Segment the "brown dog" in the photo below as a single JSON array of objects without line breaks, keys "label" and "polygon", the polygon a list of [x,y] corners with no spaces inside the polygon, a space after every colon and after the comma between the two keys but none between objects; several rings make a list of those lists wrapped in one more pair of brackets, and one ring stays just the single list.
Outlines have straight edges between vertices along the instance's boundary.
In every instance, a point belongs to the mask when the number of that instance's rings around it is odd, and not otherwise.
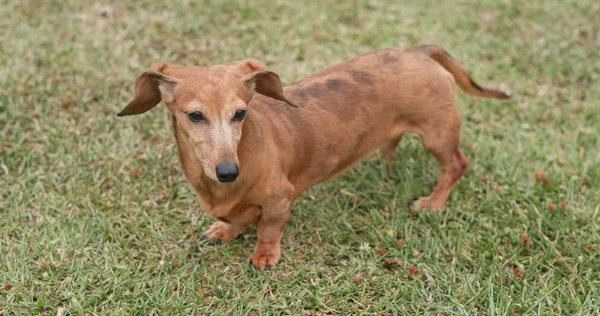
[{"label": "brown dog", "polygon": [[239,235],[247,224],[257,224],[258,241],[250,262],[255,268],[264,269],[275,265],[280,257],[280,242],[284,226],[290,215],[293,199],[309,187],[340,175],[376,149],[381,148],[383,157],[389,162],[404,132],[418,132],[424,145],[441,164],[441,173],[432,194],[414,201],[420,206],[440,209],[457,181],[467,170],[468,162],[459,147],[460,119],[454,96],[455,80],[464,91],[476,96],[504,99],[510,97],[505,93],[480,87],[469,76],[442,48],[431,45],[419,45],[406,50],[383,49],[351,59],[321,71],[284,89],[278,76],[257,61],[249,60],[208,67],[189,67],[160,64],[143,73],[136,81],[134,99],[117,115],[122,116],[144,113],[163,101],[171,112],[180,161],[186,179],[193,187],[204,211],[217,218],[205,234],[211,240],[229,241]]}]

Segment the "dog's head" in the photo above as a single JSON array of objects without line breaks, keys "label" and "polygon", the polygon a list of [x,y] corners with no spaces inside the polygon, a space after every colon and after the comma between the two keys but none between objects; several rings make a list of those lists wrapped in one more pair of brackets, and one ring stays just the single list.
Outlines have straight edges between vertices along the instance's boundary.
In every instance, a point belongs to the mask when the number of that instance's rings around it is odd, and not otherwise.
[{"label": "dog's head", "polygon": [[122,116],[140,114],[150,110],[162,101],[172,113],[178,130],[190,145],[203,167],[205,174],[213,180],[223,182],[233,182],[239,174],[237,148],[242,135],[242,126],[245,120],[249,103],[254,92],[282,101],[294,107],[296,106],[285,98],[279,76],[275,73],[267,70],[265,66],[254,60],[248,60],[224,65],[205,67],[194,67],[172,66],[163,63],[155,66],[140,75],[136,80],[134,98],[117,116]]}]

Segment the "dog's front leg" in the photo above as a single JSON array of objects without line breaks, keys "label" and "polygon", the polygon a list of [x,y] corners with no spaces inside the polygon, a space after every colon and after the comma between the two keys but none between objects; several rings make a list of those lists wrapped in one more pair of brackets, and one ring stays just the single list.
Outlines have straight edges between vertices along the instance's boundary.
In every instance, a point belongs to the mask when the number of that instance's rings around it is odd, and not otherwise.
[{"label": "dog's front leg", "polygon": [[280,258],[281,250],[281,239],[284,227],[291,213],[292,198],[283,198],[266,204],[262,206],[262,212],[261,217],[257,224],[258,241],[254,252],[250,259],[252,266],[260,270],[269,269],[277,264]]}]

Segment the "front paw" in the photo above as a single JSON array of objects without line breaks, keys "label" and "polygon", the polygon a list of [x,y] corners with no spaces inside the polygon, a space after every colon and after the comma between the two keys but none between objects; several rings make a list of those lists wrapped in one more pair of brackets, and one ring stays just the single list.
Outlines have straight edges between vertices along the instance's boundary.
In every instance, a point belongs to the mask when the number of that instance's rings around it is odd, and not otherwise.
[{"label": "front paw", "polygon": [[277,244],[277,246],[268,247],[262,246],[263,247],[258,247],[250,258],[250,263],[255,269],[262,270],[269,270],[276,265],[280,258],[280,248]]},{"label": "front paw", "polygon": [[202,240],[208,240],[212,243],[218,244],[226,242],[234,239],[238,237],[242,233],[242,229],[236,228],[234,225],[219,221],[212,224],[207,231],[203,233]]}]

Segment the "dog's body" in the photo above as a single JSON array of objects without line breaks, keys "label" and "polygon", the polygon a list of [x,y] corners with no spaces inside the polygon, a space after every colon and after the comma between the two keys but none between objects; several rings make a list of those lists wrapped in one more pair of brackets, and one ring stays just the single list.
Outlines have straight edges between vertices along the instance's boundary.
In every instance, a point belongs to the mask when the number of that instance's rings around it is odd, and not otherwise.
[{"label": "dog's body", "polygon": [[[417,205],[438,209],[443,205],[456,182],[466,171],[468,163],[459,146],[460,119],[454,96],[455,81],[469,94],[503,99],[509,97],[504,93],[479,87],[445,51],[437,46],[421,45],[406,50],[386,49],[360,56],[326,69],[282,90],[278,77],[253,60],[212,67],[187,67],[160,65],[139,77],[136,87],[136,97],[119,115],[138,114],[147,111],[162,99],[173,113],[173,124],[181,163],[186,179],[194,188],[203,209],[220,220],[210,227],[206,234],[209,239],[225,241],[233,239],[249,224],[257,224],[258,244],[250,260],[255,267],[262,269],[276,264],[280,256],[280,240],[285,223],[289,217],[293,199],[311,186],[338,176],[378,148],[382,148],[382,155],[389,163],[404,132],[415,132],[420,135],[425,148],[433,153],[442,166],[440,177],[432,194],[416,201]],[[233,99],[244,101],[245,107],[239,107],[230,124],[236,124],[240,108],[249,109],[242,126],[232,125],[229,133],[225,123],[235,107],[224,110],[226,104],[240,103]],[[196,109],[201,109],[204,127],[191,124]],[[220,172],[227,166],[234,166],[236,171]],[[253,89],[262,94],[252,98]],[[285,103],[292,105],[299,104],[298,108],[288,107]]]}]

